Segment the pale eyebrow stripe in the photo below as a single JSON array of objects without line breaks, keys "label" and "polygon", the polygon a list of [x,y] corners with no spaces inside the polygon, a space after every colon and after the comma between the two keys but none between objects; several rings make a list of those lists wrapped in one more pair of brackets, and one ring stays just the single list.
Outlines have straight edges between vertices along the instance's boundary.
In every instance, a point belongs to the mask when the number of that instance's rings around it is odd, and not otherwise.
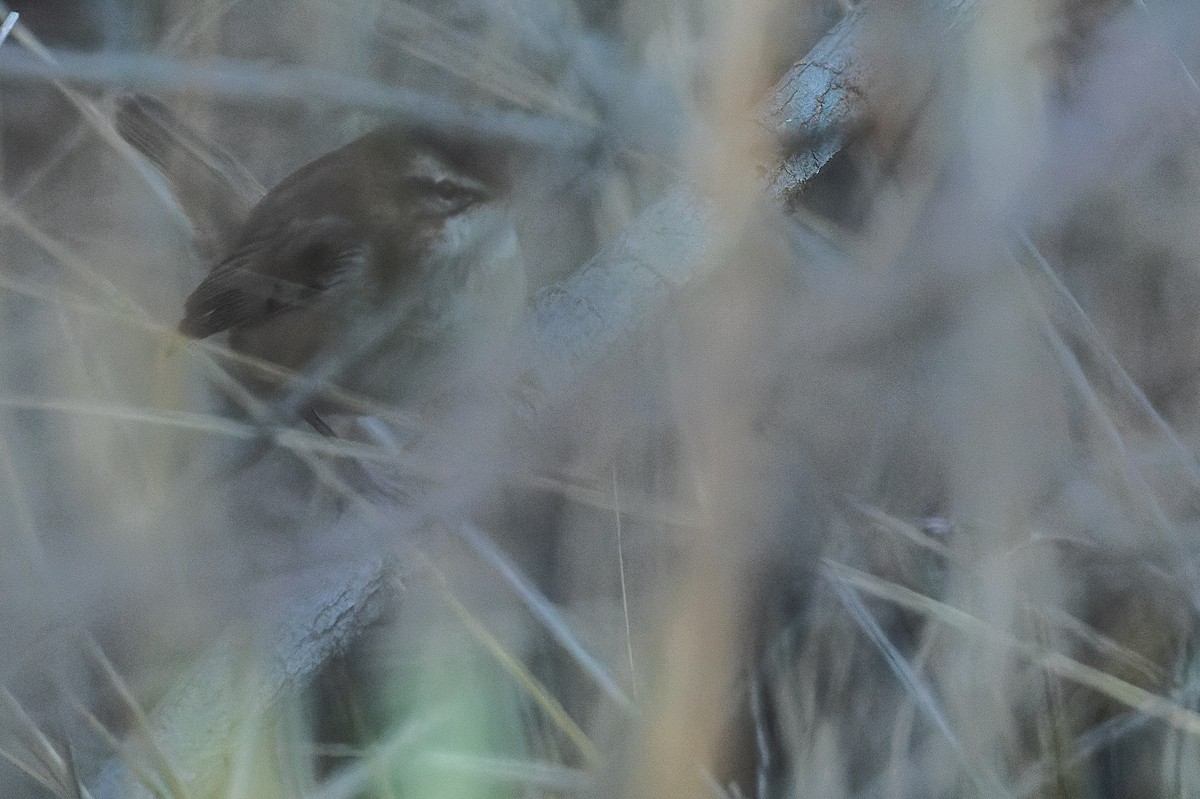
[{"label": "pale eyebrow stripe", "polygon": [[404,174],[404,179],[426,180],[434,183],[445,181],[476,191],[487,193],[488,186],[484,181],[454,169],[444,161],[427,153],[422,153],[413,158]]}]

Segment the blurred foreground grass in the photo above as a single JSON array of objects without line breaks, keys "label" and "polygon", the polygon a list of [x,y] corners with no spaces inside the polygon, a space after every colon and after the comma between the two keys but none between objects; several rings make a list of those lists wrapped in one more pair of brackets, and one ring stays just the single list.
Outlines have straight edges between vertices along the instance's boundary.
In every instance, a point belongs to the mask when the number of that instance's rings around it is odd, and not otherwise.
[{"label": "blurred foreground grass", "polygon": [[[1200,599],[1197,439],[1200,273],[1200,16],[1188,2],[776,3],[335,0],[143,2],[31,5],[0,49],[0,325],[0,685],[0,786],[5,796],[306,797],[476,796],[1185,797],[1200,791],[1199,690],[1193,630]],[[113,122],[118,94],[150,91],[258,190],[385,119],[474,126],[521,141],[531,152],[514,204],[532,288],[529,323],[487,392],[451,414],[376,407],[341,421],[337,440],[276,425],[235,382],[222,344],[185,342],[173,333],[183,299],[208,268],[205,232],[242,208],[229,197],[184,190],[168,162],[160,173],[120,139]]]}]

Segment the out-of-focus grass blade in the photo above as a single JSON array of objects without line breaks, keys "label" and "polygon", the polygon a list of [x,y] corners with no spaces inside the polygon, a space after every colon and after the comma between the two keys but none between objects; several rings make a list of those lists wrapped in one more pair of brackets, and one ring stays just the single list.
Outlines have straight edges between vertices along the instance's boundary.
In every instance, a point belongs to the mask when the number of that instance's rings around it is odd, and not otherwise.
[{"label": "out-of-focus grass blade", "polygon": [[1147,716],[1131,711],[1107,719],[1074,738],[1066,761],[1041,761],[1028,768],[1017,782],[1014,799],[1032,796],[1039,796],[1046,785],[1063,766],[1074,766],[1082,763],[1094,756],[1099,750],[1144,727],[1149,720]]},{"label": "out-of-focus grass blade", "polygon": [[175,799],[186,799],[189,793],[173,763],[159,743],[147,716],[128,685],[104,653],[95,639],[88,635],[84,642],[84,650],[99,669],[102,676],[114,691],[128,715],[134,721],[134,727],[147,747],[153,765],[166,786],[169,794]]},{"label": "out-of-focus grass blade", "polygon": [[413,747],[432,730],[446,721],[447,713],[429,713],[404,725],[391,734],[383,741],[370,748],[369,753],[364,757],[334,773],[308,799],[352,799],[362,794],[378,774],[387,773],[398,758],[411,754]]},{"label": "out-of-focus grass blade", "polygon": [[72,698],[72,707],[82,716],[85,721],[105,742],[116,757],[120,758],[122,763],[140,784],[157,799],[168,799],[167,789],[161,784],[135,760],[127,755],[126,749],[118,738],[77,698]]},{"label": "out-of-focus grass blade", "polygon": [[458,527],[461,537],[487,562],[500,574],[529,610],[555,639],[619,706],[628,707],[630,702],[605,665],[588,651],[560,612],[521,574],[519,569],[499,551],[484,532],[468,523]]},{"label": "out-of-focus grass blade", "polygon": [[552,763],[493,757],[485,757],[460,753],[435,751],[424,753],[421,758],[423,762],[444,769],[485,777],[498,784],[509,784],[532,789],[540,789],[565,793],[581,793],[594,788],[594,778],[586,772]]},{"label": "out-of-focus grass blade", "polygon": [[19,14],[14,11],[10,11],[6,16],[2,24],[0,22],[0,44],[3,44],[19,20]]},{"label": "out-of-focus grass blade", "polygon": [[921,614],[960,632],[1004,647],[1051,674],[1089,688],[1117,702],[1163,721],[1181,731],[1200,737],[1200,713],[1059,653],[1040,651],[1036,646],[992,627],[973,615],[894,583],[880,579],[854,568],[825,559],[821,567],[822,574],[831,581],[842,581],[866,593]]},{"label": "out-of-focus grass blade", "polygon": [[1095,383],[1099,392],[1132,418],[1141,419],[1159,434],[1177,460],[1177,465],[1189,476],[1193,490],[1200,491],[1200,469],[1195,456],[1182,442],[1117,359],[1089,317],[1026,233],[1019,231],[1016,235],[1017,260],[1023,265],[1041,300],[1053,325],[1070,342],[1080,361],[1080,366],[1090,381]]},{"label": "out-of-focus grass blade", "polygon": [[57,787],[51,780],[35,767],[19,757],[3,748],[0,748],[0,757],[7,761],[35,782],[56,796],[62,796]]},{"label": "out-of-focus grass blade", "polygon": [[504,671],[508,673],[574,745],[589,765],[596,766],[600,763],[600,754],[594,743],[570,716],[562,705],[486,628],[483,624],[455,595],[443,573],[426,558],[425,565],[437,581],[439,588],[451,609],[470,633],[492,656]]},{"label": "out-of-focus grass blade", "polygon": [[866,607],[858,593],[846,582],[833,577],[829,582],[841,602],[867,636],[878,649],[892,671],[908,691],[916,706],[920,708],[942,734],[957,757],[964,771],[984,795],[1006,796],[1009,792],[1000,782],[996,775],[982,772],[971,762],[958,737],[934,696],[932,691],[919,676],[907,659],[895,646]]}]

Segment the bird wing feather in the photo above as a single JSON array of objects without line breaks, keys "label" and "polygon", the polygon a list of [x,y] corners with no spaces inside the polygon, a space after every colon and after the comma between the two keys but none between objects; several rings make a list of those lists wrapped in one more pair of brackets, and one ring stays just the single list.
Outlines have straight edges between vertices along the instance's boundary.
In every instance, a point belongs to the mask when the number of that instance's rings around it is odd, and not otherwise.
[{"label": "bird wing feather", "polygon": [[302,302],[300,287],[263,272],[265,246],[260,241],[243,247],[215,267],[186,300],[184,317],[179,326],[181,332],[191,337],[202,338],[227,330],[264,321]]},{"label": "bird wing feather", "polygon": [[[321,251],[321,257],[307,259],[307,268],[296,275],[295,264],[290,258],[272,257],[270,241],[278,241],[278,236],[242,245],[233,255],[217,265],[186,300],[184,317],[179,328],[185,335],[201,338],[231,329],[258,324],[286,311],[311,306],[348,274],[361,267],[366,255],[364,246],[331,247]],[[290,274],[275,274],[291,266]]]}]

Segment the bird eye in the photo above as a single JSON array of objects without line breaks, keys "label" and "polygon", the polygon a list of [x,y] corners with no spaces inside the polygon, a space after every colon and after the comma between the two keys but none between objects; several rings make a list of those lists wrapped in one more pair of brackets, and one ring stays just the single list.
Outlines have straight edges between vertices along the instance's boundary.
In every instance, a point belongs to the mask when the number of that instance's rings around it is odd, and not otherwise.
[{"label": "bird eye", "polygon": [[447,179],[439,179],[433,182],[433,190],[441,199],[456,199],[464,194],[464,188]]},{"label": "bird eye", "polygon": [[476,188],[445,178],[432,179],[428,178],[413,178],[409,183],[414,197],[429,214],[445,216],[456,214],[485,199],[484,193]]}]

